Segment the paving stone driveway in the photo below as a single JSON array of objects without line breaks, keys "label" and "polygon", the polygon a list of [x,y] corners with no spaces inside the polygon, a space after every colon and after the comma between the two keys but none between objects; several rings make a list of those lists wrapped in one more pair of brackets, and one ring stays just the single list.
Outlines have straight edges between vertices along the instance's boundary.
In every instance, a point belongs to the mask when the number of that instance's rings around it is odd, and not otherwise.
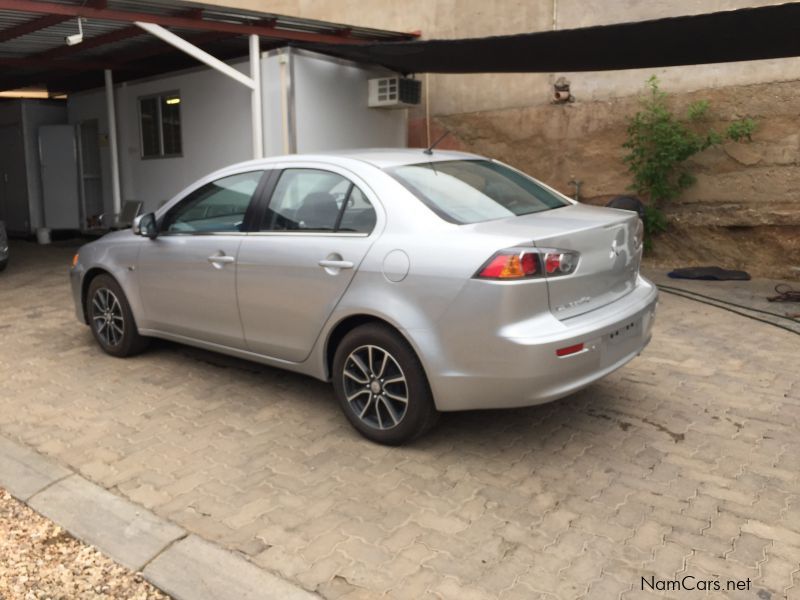
[{"label": "paving stone driveway", "polygon": [[[191,531],[249,556],[255,563],[327,598],[491,598],[622,598],[657,597],[640,579],[666,580],[691,575],[700,580],[719,580],[724,588],[709,598],[800,598],[800,337],[685,299],[663,295],[653,341],[643,356],[602,382],[563,401],[531,409],[448,415],[433,433],[409,448],[387,449],[362,440],[344,420],[326,383],[168,343],[158,343],[138,358],[121,360],[102,355],[86,328],[75,322],[65,274],[72,249],[15,243],[9,270],[0,277],[0,432],[50,455],[96,482],[153,510]],[[725,592],[727,580],[751,580],[749,591]],[[704,591],[667,593],[674,598],[706,597]]]}]

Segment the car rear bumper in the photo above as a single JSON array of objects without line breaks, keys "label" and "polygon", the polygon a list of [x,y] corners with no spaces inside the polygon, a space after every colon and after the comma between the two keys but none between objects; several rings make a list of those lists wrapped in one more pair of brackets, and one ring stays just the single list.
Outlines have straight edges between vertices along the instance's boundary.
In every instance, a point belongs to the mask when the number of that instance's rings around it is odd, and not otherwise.
[{"label": "car rear bumper", "polygon": [[[500,335],[499,339],[473,341],[477,355],[484,355],[459,366],[450,365],[441,370],[429,369],[428,373],[438,409],[442,411],[523,407],[549,402],[573,393],[618,369],[637,356],[650,341],[658,294],[655,285],[640,277],[633,291],[612,303],[590,312],[562,321],[548,323],[543,336],[537,333],[537,323],[531,323],[529,335],[521,337],[519,328],[512,328],[513,337]],[[578,344],[584,344],[582,351],[559,357],[555,351]]]}]

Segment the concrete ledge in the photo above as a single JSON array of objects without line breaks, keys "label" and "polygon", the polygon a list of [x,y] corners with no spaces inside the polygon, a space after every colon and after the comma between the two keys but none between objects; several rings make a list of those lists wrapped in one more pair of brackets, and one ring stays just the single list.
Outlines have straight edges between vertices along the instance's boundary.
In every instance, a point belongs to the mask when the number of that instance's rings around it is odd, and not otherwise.
[{"label": "concrete ledge", "polygon": [[153,584],[168,593],[176,600],[273,600],[310,600],[318,597],[260,568],[241,557],[194,535],[145,509],[98,486],[29,448],[11,441],[0,435],[0,485],[34,509],[86,543],[92,545],[117,562],[135,571],[144,570],[144,576]]},{"label": "concrete ledge", "polygon": [[303,590],[261,569],[244,559],[194,535],[190,536],[174,544],[153,560],[144,570],[145,578],[177,600],[312,600],[320,597]]},{"label": "concrete ledge", "polygon": [[44,457],[30,449],[0,436],[0,485],[15,497],[26,502],[30,497],[57,481],[71,475],[71,471]]},{"label": "concrete ledge", "polygon": [[113,494],[78,475],[71,475],[30,498],[28,503],[33,509],[57,523],[82,540],[97,547],[101,551],[122,565],[137,571],[172,542],[187,535],[183,529],[162,519],[145,509]]}]

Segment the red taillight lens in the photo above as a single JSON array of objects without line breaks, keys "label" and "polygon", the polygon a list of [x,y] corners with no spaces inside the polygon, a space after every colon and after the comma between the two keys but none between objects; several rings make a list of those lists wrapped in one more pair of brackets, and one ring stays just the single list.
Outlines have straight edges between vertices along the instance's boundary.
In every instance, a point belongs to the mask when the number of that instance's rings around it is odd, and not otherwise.
[{"label": "red taillight lens", "polygon": [[528,276],[535,275],[538,271],[538,256],[533,253],[523,253],[520,260],[522,269],[527,277]]},{"label": "red taillight lens", "polygon": [[544,259],[545,269],[547,276],[551,276],[568,275],[575,271],[578,263],[578,254],[575,252],[554,250],[545,251]]},{"label": "red taillight lens", "polygon": [[561,255],[556,253],[547,253],[545,259],[545,269],[548,274],[552,274],[559,270],[560,266],[560,259]]},{"label": "red taillight lens", "polygon": [[539,256],[537,252],[515,251],[502,251],[497,254],[488,261],[479,271],[476,276],[480,278],[509,280],[510,279],[519,279],[533,277],[540,274],[539,261]]}]

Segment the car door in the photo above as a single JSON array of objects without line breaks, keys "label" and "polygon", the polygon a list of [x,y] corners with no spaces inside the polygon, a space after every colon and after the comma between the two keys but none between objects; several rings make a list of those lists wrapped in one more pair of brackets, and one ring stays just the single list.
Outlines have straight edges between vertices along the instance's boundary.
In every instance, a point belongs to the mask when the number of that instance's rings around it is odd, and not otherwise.
[{"label": "car door", "polygon": [[239,254],[237,283],[240,312],[248,348],[257,353],[297,363],[308,357],[321,329],[348,286],[383,222],[383,214],[370,189],[350,172],[330,166],[312,165],[287,165],[280,173],[268,203],[259,213],[257,231],[248,234],[242,243]]},{"label": "car door", "polygon": [[146,321],[149,327],[166,333],[236,348],[244,348],[244,343],[236,296],[236,262],[240,245],[245,235],[251,203],[261,189],[260,185],[267,177],[263,170],[255,170],[224,177],[202,186],[189,194],[170,209],[159,221],[159,235],[153,240],[143,240],[138,263],[139,288]]}]

